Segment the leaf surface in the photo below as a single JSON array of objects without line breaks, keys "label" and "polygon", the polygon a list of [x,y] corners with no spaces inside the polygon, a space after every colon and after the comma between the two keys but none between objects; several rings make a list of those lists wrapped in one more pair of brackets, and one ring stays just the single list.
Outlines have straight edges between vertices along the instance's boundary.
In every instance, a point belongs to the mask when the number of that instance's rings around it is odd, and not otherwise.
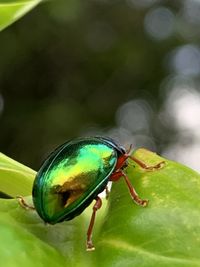
[{"label": "leaf surface", "polygon": [[[149,205],[145,208],[136,205],[131,199],[125,183],[122,178],[119,182],[114,183],[109,198],[108,209],[97,212],[97,224],[94,229],[93,241],[97,249],[91,253],[85,251],[85,244],[86,232],[92,207],[87,208],[85,212],[73,220],[54,225],[45,225],[35,211],[23,209],[16,200],[0,200],[0,266],[10,267],[37,266],[73,266],[77,267],[92,266],[119,267],[117,266],[129,267],[180,267],[178,266],[196,267],[200,266],[200,220],[199,209],[200,175],[189,168],[178,163],[164,159],[153,153],[144,149],[136,150],[135,156],[151,166],[165,160],[165,164],[162,168],[151,171],[143,169],[131,160],[126,171],[132,183],[140,196],[149,200]],[[18,168],[22,171],[28,172],[25,166],[19,164]],[[13,167],[17,168],[17,163],[13,161]],[[31,196],[26,200],[31,204]],[[4,173],[0,168],[0,177]],[[2,163],[6,163],[3,158]]]},{"label": "leaf surface", "polygon": [[36,173],[36,172],[29,168],[8,157],[2,153],[0,153],[0,191],[5,193],[13,197],[15,197],[18,195],[26,196],[31,195],[32,190],[32,186]]},{"label": "leaf surface", "polygon": [[[184,266],[200,266],[200,204],[199,200],[200,196],[200,175],[189,168],[178,163],[167,160],[165,160],[165,166],[159,170],[149,171],[145,170],[130,162],[127,172],[134,186],[141,197],[149,199],[149,205],[145,208],[140,207],[133,204],[123,180],[113,185],[111,199],[108,214],[104,223],[99,241],[98,253],[102,260],[102,266],[138,266],[142,267],[165,266],[173,267]],[[157,155],[144,149],[139,149],[135,154],[135,156],[151,166],[164,160]]]}]

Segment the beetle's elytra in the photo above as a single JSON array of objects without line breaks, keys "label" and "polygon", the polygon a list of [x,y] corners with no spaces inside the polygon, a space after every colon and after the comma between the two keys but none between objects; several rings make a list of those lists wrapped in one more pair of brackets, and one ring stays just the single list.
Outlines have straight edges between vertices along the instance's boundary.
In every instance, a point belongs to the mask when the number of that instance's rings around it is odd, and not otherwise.
[{"label": "beetle's elytra", "polygon": [[[127,160],[129,158],[133,160],[143,168],[148,169],[160,168],[161,163],[151,167],[146,166],[144,163],[132,156],[125,149],[110,138],[100,137],[88,137],[75,139],[65,143],[52,152],[42,165],[36,176],[32,191],[34,207],[41,218],[46,222],[51,224],[55,224],[66,220],[70,220],[77,216],[94,200],[96,200],[93,211],[87,234],[87,250],[95,250],[91,239],[93,226],[95,218],[96,212],[101,206],[101,200],[98,195],[105,189],[109,181],[116,181],[123,176],[132,198],[138,205],[147,206],[147,200],[140,199],[122,168],[128,165]],[[22,205],[28,207],[22,197],[20,199]]]}]

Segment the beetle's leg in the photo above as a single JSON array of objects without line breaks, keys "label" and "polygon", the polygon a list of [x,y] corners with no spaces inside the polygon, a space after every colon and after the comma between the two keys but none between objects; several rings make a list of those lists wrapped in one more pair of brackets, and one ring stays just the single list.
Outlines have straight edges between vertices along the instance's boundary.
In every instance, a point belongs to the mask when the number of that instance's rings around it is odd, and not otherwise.
[{"label": "beetle's leg", "polygon": [[87,241],[86,246],[87,246],[86,250],[88,251],[92,251],[96,249],[95,248],[92,241],[92,232],[95,220],[96,212],[97,210],[101,208],[102,204],[101,198],[97,196],[96,199],[95,197],[96,202],[93,207],[93,210],[90,222],[87,233]]},{"label": "beetle's leg", "polygon": [[143,161],[140,160],[133,156],[130,156],[129,154],[129,158],[136,162],[138,165],[144,169],[149,170],[160,169],[165,163],[165,161],[159,162],[158,164],[151,166],[146,165]]},{"label": "beetle's leg", "polygon": [[112,173],[110,177],[109,178],[110,181],[114,182],[119,180],[123,175],[121,170],[119,170],[117,171]]},{"label": "beetle's leg", "polygon": [[26,202],[22,196],[18,196],[16,197],[19,203],[22,207],[26,209],[30,209],[34,210],[36,209],[32,206],[31,206],[28,204]]},{"label": "beetle's leg", "polygon": [[113,173],[110,177],[111,182],[112,181],[116,181],[120,179],[122,177],[124,177],[125,181],[127,185],[131,196],[133,200],[136,204],[144,207],[147,206],[148,202],[148,200],[144,200],[140,198],[132,185],[128,177],[122,170],[118,170],[118,171]]},{"label": "beetle's leg", "polygon": [[110,191],[109,192],[108,186],[105,187],[105,191],[106,199],[110,198],[109,197]]}]

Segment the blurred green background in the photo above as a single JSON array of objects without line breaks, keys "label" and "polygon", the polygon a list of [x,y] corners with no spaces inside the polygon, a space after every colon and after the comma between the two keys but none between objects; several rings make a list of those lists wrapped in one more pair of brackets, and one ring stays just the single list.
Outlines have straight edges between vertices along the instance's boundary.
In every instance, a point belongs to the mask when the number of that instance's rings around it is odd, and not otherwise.
[{"label": "blurred green background", "polygon": [[71,138],[79,136],[100,135],[110,136],[122,143],[125,147],[132,143],[135,148],[146,147],[163,155],[192,167],[200,171],[200,150],[199,146],[200,114],[200,88],[199,84],[200,74],[200,1],[196,0],[165,1],[153,0],[91,0],[87,1],[75,0],[60,0],[58,1],[47,1],[37,7],[18,21],[0,33],[0,150],[9,156],[37,170],[45,157],[58,145]]}]

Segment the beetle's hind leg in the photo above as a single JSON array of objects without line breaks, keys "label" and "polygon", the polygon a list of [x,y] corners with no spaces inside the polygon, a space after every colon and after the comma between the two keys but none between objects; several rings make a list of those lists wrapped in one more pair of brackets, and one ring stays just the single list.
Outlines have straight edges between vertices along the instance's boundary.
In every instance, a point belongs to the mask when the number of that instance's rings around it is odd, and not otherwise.
[{"label": "beetle's hind leg", "polygon": [[16,197],[18,201],[21,206],[22,207],[26,209],[29,209],[34,210],[36,209],[32,206],[26,203],[25,199],[21,196],[18,196]]},{"label": "beetle's hind leg", "polygon": [[107,185],[105,188],[105,194],[107,200],[109,197],[110,191]]},{"label": "beetle's hind leg", "polygon": [[91,251],[95,250],[95,248],[92,241],[92,232],[95,220],[97,210],[101,208],[102,204],[101,198],[98,196],[95,198],[96,202],[93,207],[93,210],[90,222],[87,233],[87,240],[86,244],[87,248],[86,249],[87,251]]}]

